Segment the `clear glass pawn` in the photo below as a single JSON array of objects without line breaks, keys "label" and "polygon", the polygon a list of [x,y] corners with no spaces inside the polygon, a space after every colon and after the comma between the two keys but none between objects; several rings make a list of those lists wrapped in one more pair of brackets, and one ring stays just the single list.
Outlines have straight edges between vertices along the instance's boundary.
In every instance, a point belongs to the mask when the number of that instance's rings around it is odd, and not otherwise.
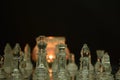
[{"label": "clear glass pawn", "polygon": [[70,56],[69,62],[67,66],[67,70],[69,71],[71,79],[69,80],[76,80],[76,75],[78,68],[78,67],[75,63],[75,57],[73,53],[71,53]]}]

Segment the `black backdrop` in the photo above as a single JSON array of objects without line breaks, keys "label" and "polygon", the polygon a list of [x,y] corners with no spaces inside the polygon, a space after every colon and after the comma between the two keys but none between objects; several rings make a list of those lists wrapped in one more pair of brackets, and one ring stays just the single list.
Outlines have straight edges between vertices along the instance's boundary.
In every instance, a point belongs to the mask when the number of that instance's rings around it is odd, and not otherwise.
[{"label": "black backdrop", "polygon": [[54,0],[47,0],[49,1],[43,0],[7,0],[3,0],[2,11],[2,18],[0,33],[0,54],[4,54],[3,51],[6,43],[8,42],[10,43],[12,47],[16,44],[14,43],[20,43],[22,50],[26,43],[30,44],[31,48],[33,48],[36,42],[35,43],[35,38],[40,35],[51,36],[63,36],[66,38],[66,42],[70,51],[71,52],[75,54],[76,58],[76,63],[79,64],[80,51],[84,43],[87,43],[91,51],[92,57],[92,62],[95,63],[96,59],[96,50],[99,49],[104,49],[109,54],[111,58],[111,62],[114,68],[117,64],[118,66],[118,61],[120,57],[120,51],[119,53],[120,47],[119,48],[120,42],[120,38],[119,23],[118,18],[119,20],[119,15],[118,11],[119,11],[118,5],[118,1],[116,0],[112,1],[108,0],[107,1],[101,0]]}]

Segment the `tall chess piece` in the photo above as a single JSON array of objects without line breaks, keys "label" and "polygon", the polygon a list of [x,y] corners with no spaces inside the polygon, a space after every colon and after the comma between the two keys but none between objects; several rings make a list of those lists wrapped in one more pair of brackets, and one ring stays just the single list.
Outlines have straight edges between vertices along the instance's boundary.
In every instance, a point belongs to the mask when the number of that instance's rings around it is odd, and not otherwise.
[{"label": "tall chess piece", "polygon": [[12,49],[9,43],[7,43],[4,50],[4,63],[3,67],[5,72],[6,72],[7,78],[10,78],[13,68],[12,65],[13,54],[12,53]]},{"label": "tall chess piece", "polygon": [[6,80],[6,76],[3,68],[3,58],[0,54],[0,80]]},{"label": "tall chess piece", "polygon": [[24,51],[23,55],[24,53],[23,57],[22,61],[21,61],[19,66],[20,70],[21,71],[24,78],[25,79],[29,79],[31,75],[33,70],[33,66],[31,60],[31,52],[29,44],[26,44],[25,49],[24,47]]},{"label": "tall chess piece", "polygon": [[66,55],[65,48],[68,46],[65,44],[60,43],[62,44],[58,44],[59,53],[58,54],[58,65],[57,78],[56,80],[70,80],[70,74],[68,70],[67,71],[66,60]]},{"label": "tall chess piece", "polygon": [[[81,50],[80,64],[80,67],[78,72],[77,73],[77,79],[75,80],[94,80],[94,68],[91,62],[91,56],[90,51],[87,45],[88,44],[84,44]],[[92,75],[91,76],[91,74],[92,74]]]},{"label": "tall chess piece", "polygon": [[97,80],[104,79],[103,76],[103,70],[102,57],[103,57],[105,52],[103,51],[105,50],[96,50],[97,58],[97,60],[94,66],[95,68],[95,79]]},{"label": "tall chess piece", "polygon": [[44,36],[40,36],[36,39],[39,50],[38,53],[38,60],[36,64],[36,67],[33,74],[33,80],[50,80],[49,72],[48,69],[48,65],[46,59],[46,47],[47,45],[45,41],[45,37]]},{"label": "tall chess piece", "polygon": [[59,54],[59,48],[57,43],[56,48],[56,52],[55,53],[56,57],[52,65],[52,80],[57,80],[57,74],[58,68],[59,64],[58,66]]},{"label": "tall chess piece", "polygon": [[71,53],[69,59],[70,57],[69,62],[67,66],[67,68],[70,74],[71,80],[76,80],[76,75],[78,68],[78,67],[75,62],[75,57],[73,53]]},{"label": "tall chess piece", "polygon": [[95,71],[96,75],[99,75],[100,72],[103,72],[101,71],[103,67],[102,62],[102,58],[105,52],[103,51],[105,50],[96,50],[97,57],[97,61],[95,65]]},{"label": "tall chess piece", "polygon": [[21,55],[20,57],[21,53],[21,48],[19,43],[16,43],[13,51],[13,65],[12,63],[13,67],[12,78],[12,80],[23,80],[23,78],[20,72],[19,67],[19,62],[21,59]]}]

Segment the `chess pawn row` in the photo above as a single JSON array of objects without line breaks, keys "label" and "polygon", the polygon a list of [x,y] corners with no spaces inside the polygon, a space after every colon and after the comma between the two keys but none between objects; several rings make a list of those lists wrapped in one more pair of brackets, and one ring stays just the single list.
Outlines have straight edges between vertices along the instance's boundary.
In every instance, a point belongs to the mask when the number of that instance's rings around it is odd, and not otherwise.
[{"label": "chess pawn row", "polygon": [[30,48],[28,44],[25,46],[25,48],[24,52],[22,51],[19,43],[16,43],[13,49],[11,47],[9,43],[7,43],[4,50],[4,63],[3,68],[6,74],[6,78],[10,79],[11,78],[13,73],[16,73],[16,69],[19,70],[20,74],[25,78],[31,77],[30,76],[32,72],[32,64],[30,59],[31,55],[30,52]]}]

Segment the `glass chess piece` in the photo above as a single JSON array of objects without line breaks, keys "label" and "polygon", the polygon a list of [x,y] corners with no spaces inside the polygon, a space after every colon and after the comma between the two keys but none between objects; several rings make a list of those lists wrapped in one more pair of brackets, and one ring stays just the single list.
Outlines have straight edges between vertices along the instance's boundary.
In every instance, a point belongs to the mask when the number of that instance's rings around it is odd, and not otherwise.
[{"label": "glass chess piece", "polygon": [[11,80],[23,80],[22,74],[21,73],[19,69],[19,62],[21,61],[22,57],[20,56],[21,54],[21,48],[19,44],[20,43],[16,43],[14,48],[13,51],[13,62],[12,60],[13,64],[12,62],[13,68],[13,70],[11,75],[11,77],[12,75]]},{"label": "glass chess piece", "polygon": [[0,80],[6,80],[6,75],[3,68],[3,58],[4,57],[0,56]]},{"label": "glass chess piece", "polygon": [[96,50],[97,58],[98,59],[100,60],[101,63],[101,60],[105,52],[104,50]]},{"label": "glass chess piece", "polygon": [[114,80],[114,76],[111,74],[112,70],[110,60],[110,58],[107,52],[103,55],[102,59],[103,71],[104,69],[103,74],[103,76],[104,80],[106,79],[109,80]]},{"label": "glass chess piece", "polygon": [[76,80],[76,75],[78,68],[78,67],[75,63],[75,57],[73,53],[71,53],[70,56],[69,62],[67,66],[67,70],[69,71],[71,79],[69,80]]},{"label": "glass chess piece", "polygon": [[112,70],[110,60],[110,58],[107,52],[103,55],[102,59],[102,63],[104,67],[106,73],[110,74]]},{"label": "glass chess piece", "polygon": [[15,70],[16,67],[18,70],[19,66],[19,63],[22,59],[23,57],[21,55],[21,48],[19,43],[16,43],[13,50],[13,57],[12,62],[12,66]]},{"label": "glass chess piece", "polygon": [[[101,58],[98,58],[98,61],[95,66],[96,76],[96,80],[114,80],[114,77],[111,73],[112,70],[110,62],[110,58],[107,52],[101,51],[100,50],[98,51],[99,55],[102,53]],[[99,63],[99,64],[98,65],[98,63]]]},{"label": "glass chess piece", "polygon": [[102,77],[104,80],[103,76],[104,78],[103,73],[103,69],[102,58],[105,52],[103,51],[105,50],[96,50],[97,58],[97,63],[96,61],[94,68],[95,66],[95,78],[96,80],[100,80]]},{"label": "glass chess piece", "polygon": [[76,80],[89,80],[89,72],[90,70],[89,69],[91,68],[91,71],[93,66],[91,64],[91,60],[90,57],[91,59],[90,51],[87,45],[88,44],[84,44],[81,50],[80,64],[80,67],[77,73]]},{"label": "glass chess piece", "polygon": [[70,74],[68,70],[67,71],[66,60],[66,54],[65,49],[67,45],[65,44],[59,43],[61,44],[58,44],[59,53],[57,54],[58,56],[58,66],[57,75],[57,79],[55,80],[70,80]]},{"label": "glass chess piece", "polygon": [[13,57],[12,50],[12,49],[9,43],[7,43],[4,50],[4,63],[3,67],[6,74],[6,77],[9,78],[11,77],[12,69],[13,71],[12,62]]},{"label": "glass chess piece", "polygon": [[36,62],[36,66],[34,71],[33,74],[33,78],[31,79],[36,80],[50,80],[49,72],[48,69],[49,69],[48,66],[46,59],[46,47],[47,45],[45,41],[45,37],[44,36],[40,36],[36,39],[37,43],[39,49],[37,57],[38,55],[38,61]]},{"label": "glass chess piece", "polygon": [[83,46],[80,53],[81,53],[81,57],[88,57],[90,54],[90,50],[88,46],[86,45],[88,44],[83,44]]},{"label": "glass chess piece", "polygon": [[31,75],[33,70],[33,66],[31,60],[31,54],[30,47],[27,43],[24,49],[24,52],[20,54],[23,54],[23,58],[19,65],[19,68],[24,78],[25,79],[29,79]]}]

